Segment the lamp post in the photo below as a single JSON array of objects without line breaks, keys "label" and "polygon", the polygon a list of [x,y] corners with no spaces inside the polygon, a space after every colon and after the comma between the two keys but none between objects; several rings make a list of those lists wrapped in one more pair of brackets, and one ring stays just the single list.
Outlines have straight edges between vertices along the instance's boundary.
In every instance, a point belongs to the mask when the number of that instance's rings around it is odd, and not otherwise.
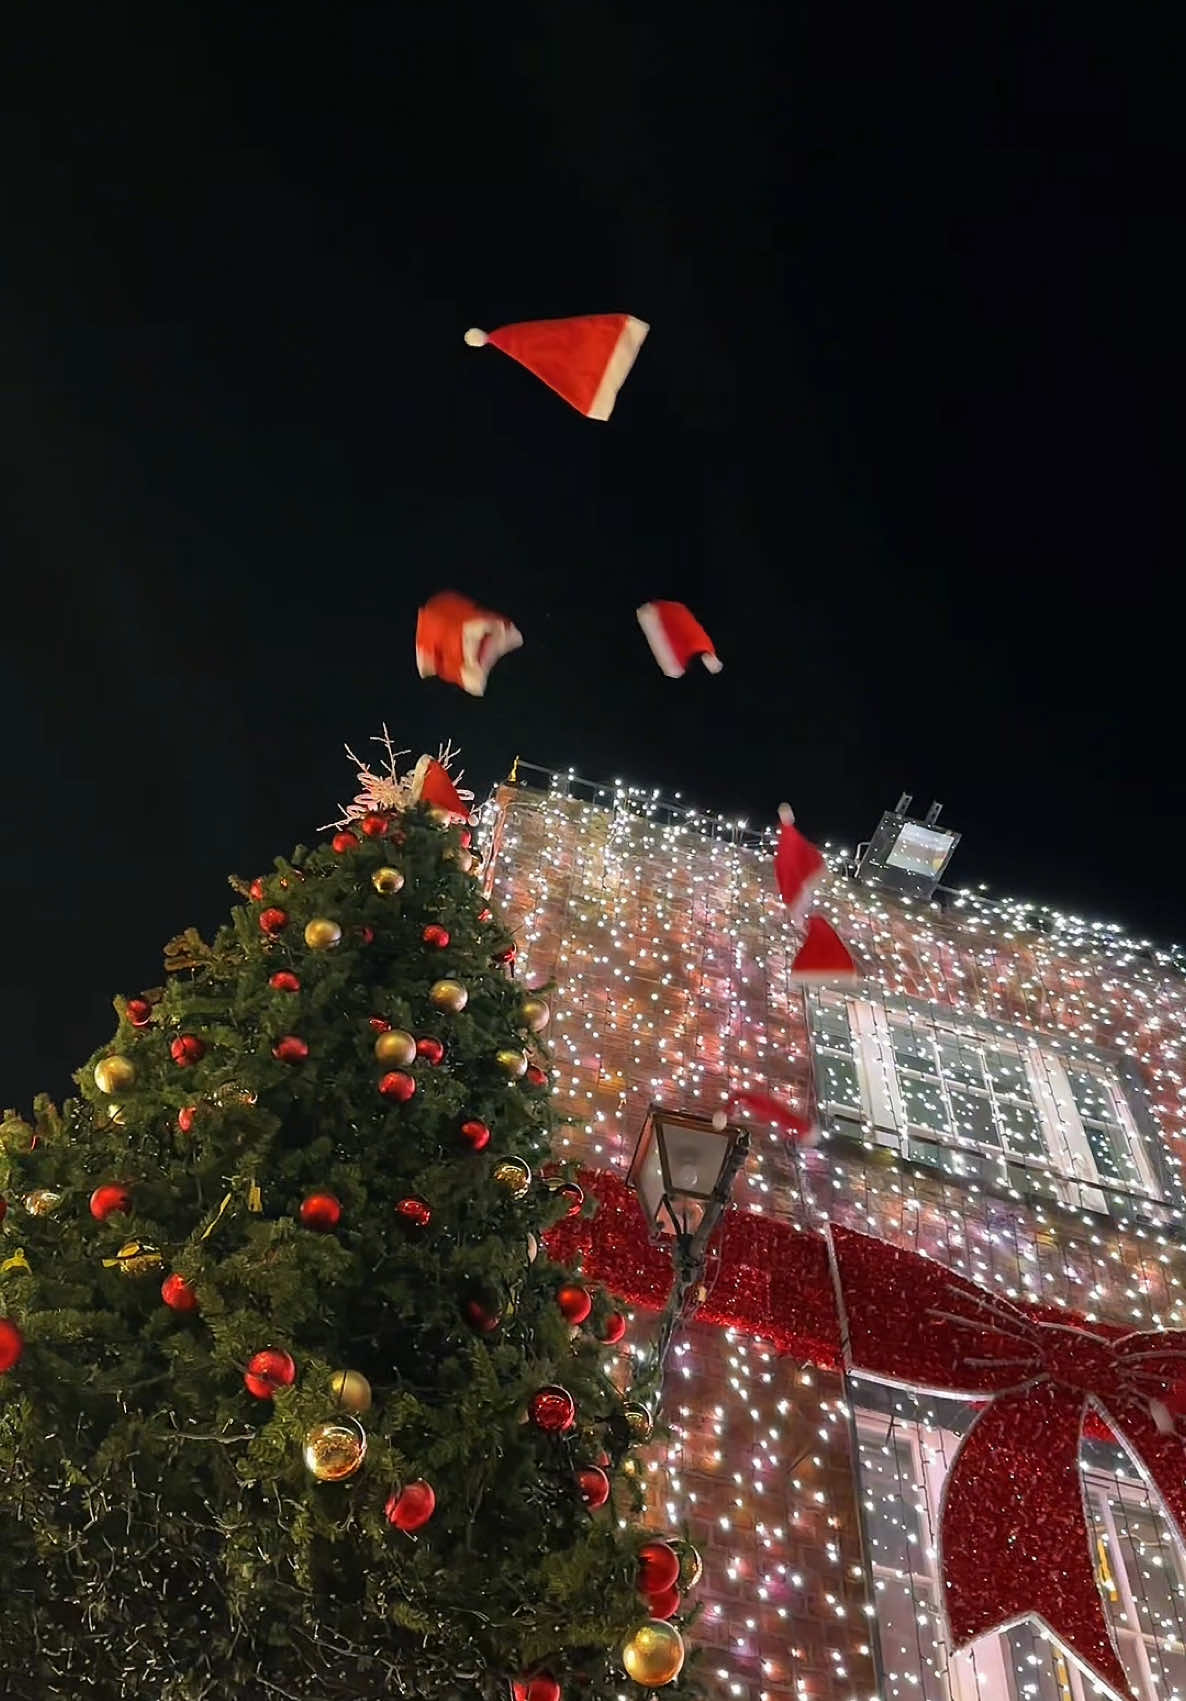
[{"label": "lamp post", "polygon": [[669,1244],[675,1275],[654,1348],[655,1377],[660,1376],[676,1329],[704,1272],[708,1245],[729,1200],[736,1174],[743,1164],[749,1148],[749,1132],[727,1122],[670,1111],[652,1103],[645,1120],[627,1177],[642,1205],[653,1240]]}]

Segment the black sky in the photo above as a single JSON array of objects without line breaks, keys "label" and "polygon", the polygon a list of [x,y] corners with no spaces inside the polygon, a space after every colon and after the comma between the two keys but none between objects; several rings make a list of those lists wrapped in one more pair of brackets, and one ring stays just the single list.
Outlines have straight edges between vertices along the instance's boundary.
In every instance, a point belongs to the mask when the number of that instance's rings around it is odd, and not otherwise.
[{"label": "black sky", "polygon": [[[662,787],[758,820],[789,795],[809,832],[855,842],[902,789],[941,800],[964,838],[952,876],[1122,919],[1165,940],[1186,932],[1180,869],[1183,292],[1178,42],[1074,12],[1003,6],[915,21],[743,1],[698,9],[407,7],[158,11],[150,24],[50,19],[45,41],[12,53],[0,299],[3,603],[4,1103],[53,1089],[110,1030],[109,996],[158,981],[160,943],[191,920],[209,928],[226,908],[225,871],[254,872],[326,819],[349,786],[341,749],[385,720],[416,751],[453,737],[480,792],[515,756]],[[463,347],[466,325],[616,308],[647,318],[654,329],[608,426],[585,422],[498,354]],[[512,614],[526,637],[479,703],[415,677],[411,643],[418,602],[451,585]],[[653,668],[632,615],[652,595],[687,600],[714,635],[727,671],[669,683]]]}]

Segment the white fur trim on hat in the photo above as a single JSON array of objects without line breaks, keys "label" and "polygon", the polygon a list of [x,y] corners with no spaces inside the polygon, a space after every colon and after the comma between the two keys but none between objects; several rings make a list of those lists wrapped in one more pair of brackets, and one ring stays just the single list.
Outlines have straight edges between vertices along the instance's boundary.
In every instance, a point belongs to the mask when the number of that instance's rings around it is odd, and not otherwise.
[{"label": "white fur trim on hat", "polygon": [[795,819],[794,814],[788,802],[782,802],[778,808],[778,819],[784,825],[792,825]]}]

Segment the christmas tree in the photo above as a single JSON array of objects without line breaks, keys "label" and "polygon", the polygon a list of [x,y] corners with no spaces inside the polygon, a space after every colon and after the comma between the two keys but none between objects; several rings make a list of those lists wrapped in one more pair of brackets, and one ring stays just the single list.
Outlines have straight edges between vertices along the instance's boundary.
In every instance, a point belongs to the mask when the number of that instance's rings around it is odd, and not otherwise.
[{"label": "christmas tree", "polygon": [[117,1003],[117,1034],[78,1074],[81,1099],[5,1115],[0,1178],[0,1594],[4,1610],[3,1693],[14,1701],[372,1696],[606,1698],[670,1681],[682,1664],[675,1562],[696,1565],[633,1525],[632,1445],[650,1435],[650,1412],[611,1378],[624,1321],[609,1297],[550,1261],[540,1243],[547,1226],[583,1205],[579,1185],[546,1169],[553,1118],[542,1038],[548,1004],[513,980],[514,943],[483,896],[461,797],[441,762],[425,758],[401,778],[389,745],[386,771],[372,774],[334,836],[239,889],[244,900],[209,946],[191,930],[166,949],[166,986]]}]

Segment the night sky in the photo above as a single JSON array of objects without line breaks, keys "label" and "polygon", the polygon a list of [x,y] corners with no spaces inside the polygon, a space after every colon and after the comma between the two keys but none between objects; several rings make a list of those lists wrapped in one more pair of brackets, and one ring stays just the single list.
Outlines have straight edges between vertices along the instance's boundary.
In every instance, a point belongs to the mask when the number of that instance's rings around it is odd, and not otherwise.
[{"label": "night sky", "polygon": [[[5,903],[2,1106],[54,1091],[111,1030],[110,995],[160,982],[160,945],[188,922],[212,929],[228,907],[227,871],[252,875],[328,819],[350,791],[343,741],[359,749],[381,721],[417,752],[451,736],[480,795],[515,757],[660,788],[760,821],[788,796],[810,834],[855,843],[905,788],[964,834],[951,877],[1125,921],[1165,941],[1186,933],[1181,877],[1181,648],[1183,293],[1176,45],[1072,11],[1000,6],[940,27],[739,0],[696,8],[388,6],[158,13],[127,33],[104,12],[89,41],[59,16],[42,45],[10,55],[0,307],[5,598],[2,871]],[[463,347],[467,325],[611,309],[644,317],[653,329],[608,425],[586,422],[500,354]],[[418,603],[451,586],[512,615],[526,638],[479,701],[416,677],[411,646]],[[726,672],[664,680],[644,647],[633,609],[651,596],[686,600],[714,636]]]}]

